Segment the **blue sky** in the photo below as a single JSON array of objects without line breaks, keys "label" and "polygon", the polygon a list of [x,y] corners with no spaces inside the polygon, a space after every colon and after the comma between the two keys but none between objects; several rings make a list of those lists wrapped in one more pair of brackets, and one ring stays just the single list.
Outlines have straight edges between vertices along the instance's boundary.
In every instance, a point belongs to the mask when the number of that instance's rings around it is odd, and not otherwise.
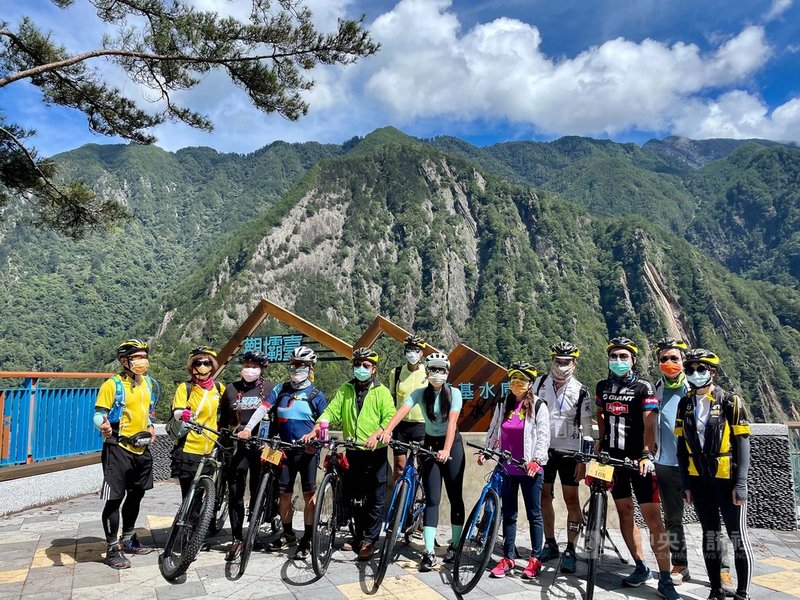
[{"label": "blue sky", "polygon": [[[207,76],[196,89],[176,95],[177,100],[208,115],[216,126],[210,135],[174,122],[155,129],[159,145],[169,150],[202,144],[227,152],[250,152],[275,140],[341,142],[389,124],[417,137],[452,135],[479,145],[518,139],[550,140],[565,135],[585,135],[641,143],[651,138],[677,134],[695,138],[754,137],[800,142],[800,7],[792,0],[721,1],[717,0],[489,0],[308,0],[320,29],[331,29],[338,16],[365,16],[373,35],[382,45],[382,52],[353,66],[321,68],[312,73],[317,84],[309,94],[311,113],[296,123],[251,108],[245,95],[219,75]],[[82,113],[43,105],[37,89],[17,82],[0,90],[0,106],[10,121],[38,131],[34,144],[46,156],[89,142],[109,143],[120,141],[91,134]],[[85,0],[77,0],[69,10],[59,10],[49,0],[4,1],[3,16],[13,30],[22,15],[30,16],[72,52],[97,47],[104,30]],[[147,91],[126,80],[113,66],[99,61],[94,64],[144,108],[150,105]],[[191,0],[197,7],[245,15],[247,0]]]}]

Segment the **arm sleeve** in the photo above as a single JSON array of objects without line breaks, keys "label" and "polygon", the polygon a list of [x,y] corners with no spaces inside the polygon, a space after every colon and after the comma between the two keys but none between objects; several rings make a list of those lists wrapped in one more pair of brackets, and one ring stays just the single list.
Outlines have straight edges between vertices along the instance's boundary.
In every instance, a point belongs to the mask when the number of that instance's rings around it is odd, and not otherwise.
[{"label": "arm sleeve", "polygon": [[534,460],[543,466],[547,463],[548,457],[548,451],[550,444],[550,431],[549,408],[545,402],[541,402],[541,404],[536,415],[535,424],[536,422],[536,443],[533,454]]},{"label": "arm sleeve", "polygon": [[106,418],[110,411],[108,409],[96,406],[93,418],[93,422],[95,427],[99,430],[105,416]]},{"label": "arm sleeve", "polygon": [[488,428],[484,447],[488,449],[497,449],[500,445],[500,427],[503,411],[499,402],[494,408],[492,417],[489,428]]},{"label": "arm sleeve", "polygon": [[263,402],[255,411],[244,428],[252,432],[255,428],[263,419],[267,415],[268,409]]},{"label": "arm sleeve", "polygon": [[733,393],[731,400],[732,405],[730,421],[732,436],[731,441],[736,459],[736,494],[739,499],[746,500],[748,495],[747,480],[750,463],[750,427],[741,397]]},{"label": "arm sleeve", "polygon": [[684,436],[683,427],[686,401],[685,397],[680,400],[676,414],[674,433],[677,439],[677,456],[681,481],[681,487],[683,491],[688,490],[688,477],[689,459]]},{"label": "arm sleeve", "polygon": [[234,424],[232,405],[230,395],[234,390],[233,386],[224,392],[220,400],[218,426],[221,428],[228,428],[230,424]]},{"label": "arm sleeve", "polygon": [[591,436],[595,441],[598,437],[597,428],[592,417],[592,404],[589,390],[585,386],[581,388],[580,396],[580,404],[581,408],[580,417],[580,423],[583,436]]}]

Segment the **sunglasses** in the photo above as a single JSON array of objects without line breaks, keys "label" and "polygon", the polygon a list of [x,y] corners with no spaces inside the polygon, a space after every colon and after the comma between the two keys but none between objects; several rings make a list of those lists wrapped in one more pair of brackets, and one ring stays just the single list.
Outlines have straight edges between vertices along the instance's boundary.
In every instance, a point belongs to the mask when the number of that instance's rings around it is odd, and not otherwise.
[{"label": "sunglasses", "polygon": [[203,360],[198,360],[193,362],[193,366],[197,367],[198,366],[213,366],[213,362],[211,360],[205,359],[201,359]]},{"label": "sunglasses", "polygon": [[623,353],[612,353],[607,356],[611,359],[615,359],[622,360],[628,359],[632,356],[629,353],[625,352]]},{"label": "sunglasses", "polygon": [[365,362],[354,362],[353,365],[355,367],[360,367],[369,368],[374,366],[372,362],[367,361],[363,361]]},{"label": "sunglasses", "polygon": [[438,373],[442,374],[447,373],[447,369],[446,368],[438,367],[429,367],[428,366],[427,371],[431,373]]},{"label": "sunglasses", "polygon": [[710,370],[706,366],[700,365],[696,367],[686,367],[684,370],[687,375],[692,375],[696,373],[701,375],[706,373]]},{"label": "sunglasses", "polygon": [[672,356],[661,356],[663,357],[659,357],[659,363],[676,362],[676,363],[680,361],[680,357]]}]

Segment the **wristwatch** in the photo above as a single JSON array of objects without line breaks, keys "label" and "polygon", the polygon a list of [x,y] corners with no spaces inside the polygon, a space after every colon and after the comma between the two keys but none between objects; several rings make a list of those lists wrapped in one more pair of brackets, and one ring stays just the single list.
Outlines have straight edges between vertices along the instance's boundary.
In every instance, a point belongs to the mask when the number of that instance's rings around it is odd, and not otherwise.
[{"label": "wristwatch", "polygon": [[654,459],[654,455],[652,452],[646,451],[648,452],[643,452],[640,460],[648,460],[653,461]]}]

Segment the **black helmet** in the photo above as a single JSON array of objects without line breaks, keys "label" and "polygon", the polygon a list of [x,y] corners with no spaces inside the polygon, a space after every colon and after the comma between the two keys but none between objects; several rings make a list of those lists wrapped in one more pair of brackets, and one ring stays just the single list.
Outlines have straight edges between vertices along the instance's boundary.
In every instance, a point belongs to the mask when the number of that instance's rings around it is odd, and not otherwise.
[{"label": "black helmet", "polygon": [[191,350],[189,355],[190,359],[195,356],[201,355],[205,354],[215,358],[217,357],[217,352],[212,348],[208,346],[200,346]]},{"label": "black helmet", "polygon": [[120,358],[128,357],[131,354],[142,351],[149,353],[149,347],[147,343],[138,339],[127,339],[118,346],[116,351],[118,360]]},{"label": "black helmet", "polygon": [[405,348],[411,347],[415,347],[420,349],[424,349],[427,347],[427,343],[422,340],[419,336],[413,334],[406,337],[404,341]]},{"label": "black helmet", "polygon": [[685,366],[695,362],[699,362],[715,368],[715,369],[719,367],[720,360],[718,356],[711,351],[701,348],[696,348],[688,351],[684,358],[684,364]]},{"label": "black helmet", "polygon": [[687,342],[669,336],[667,336],[658,341],[655,346],[654,351],[657,354],[663,350],[676,349],[683,353],[685,353],[688,348]]},{"label": "black helmet", "polygon": [[564,358],[568,359],[570,358],[575,359],[579,357],[580,353],[579,349],[571,342],[563,340],[551,346],[551,357],[556,358]]},{"label": "black helmet", "polygon": [[610,339],[607,345],[606,350],[607,354],[612,348],[622,348],[628,350],[635,358],[638,354],[638,349],[635,345],[633,341],[628,338],[623,336],[621,336]]},{"label": "black helmet", "polygon": [[379,360],[379,355],[373,350],[369,348],[364,347],[360,347],[353,351],[353,362],[366,360],[376,365]]},{"label": "black helmet", "polygon": [[518,361],[511,364],[508,370],[507,375],[510,377],[515,374],[520,374],[532,382],[537,376],[537,370],[533,366],[526,362],[522,361]]},{"label": "black helmet", "polygon": [[240,360],[243,363],[247,361],[253,362],[258,364],[263,367],[268,365],[269,361],[265,355],[257,351],[249,350],[241,355]]}]

